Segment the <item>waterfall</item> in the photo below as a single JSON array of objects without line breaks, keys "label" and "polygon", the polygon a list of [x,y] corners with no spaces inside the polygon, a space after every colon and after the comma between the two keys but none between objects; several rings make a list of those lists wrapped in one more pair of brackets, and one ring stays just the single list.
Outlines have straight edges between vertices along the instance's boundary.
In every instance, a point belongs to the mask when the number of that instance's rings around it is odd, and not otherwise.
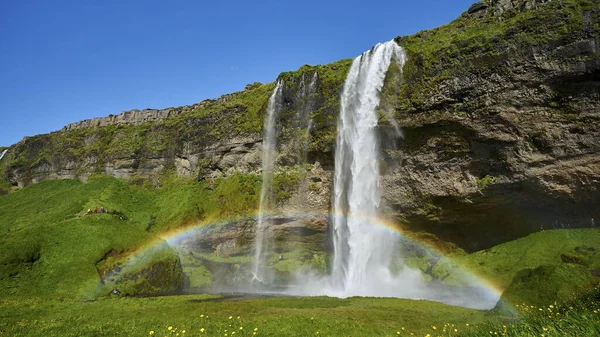
[{"label": "waterfall", "polygon": [[306,163],[310,134],[313,122],[310,116],[314,109],[315,101],[316,85],[318,78],[318,73],[314,72],[310,82],[306,86],[305,78],[305,74],[303,74],[301,79],[299,93],[300,96],[298,100],[302,102],[302,105],[298,109],[296,116],[297,122],[298,120],[297,126],[300,133],[298,141],[301,143],[298,146],[300,150],[299,163]]},{"label": "waterfall", "polygon": [[308,117],[308,114],[312,112],[314,109],[315,102],[316,86],[318,78],[318,74],[319,73],[315,72],[309,84],[308,88],[306,101],[303,107],[304,112],[305,110],[305,115],[307,119],[306,128],[309,133],[313,125],[313,119]]},{"label": "waterfall", "polygon": [[0,153],[0,160],[3,158],[6,153],[7,153],[8,149],[4,149],[6,150],[2,151],[2,153]]},{"label": "waterfall", "polygon": [[338,121],[335,160],[334,185],[332,200],[334,213],[333,220],[333,232],[334,254],[332,269],[332,286],[346,294],[366,295],[377,291],[370,282],[375,279],[381,280],[389,275],[389,265],[397,238],[368,221],[377,217],[380,198],[379,163],[380,155],[377,132],[379,96],[387,70],[393,57],[398,62],[405,60],[403,49],[392,40],[386,43],[377,45],[354,60],[345,81],[340,103],[341,107]]},{"label": "waterfall", "polygon": [[267,116],[264,122],[263,149],[262,156],[262,183],[259,208],[255,238],[255,251],[253,273],[253,279],[262,283],[266,282],[265,276],[266,268],[266,256],[268,237],[267,230],[270,224],[269,220],[265,218],[265,213],[270,205],[270,201],[272,194],[272,178],[277,152],[275,121],[281,106],[282,88],[282,83],[278,81],[274,90],[268,101],[267,112]]}]

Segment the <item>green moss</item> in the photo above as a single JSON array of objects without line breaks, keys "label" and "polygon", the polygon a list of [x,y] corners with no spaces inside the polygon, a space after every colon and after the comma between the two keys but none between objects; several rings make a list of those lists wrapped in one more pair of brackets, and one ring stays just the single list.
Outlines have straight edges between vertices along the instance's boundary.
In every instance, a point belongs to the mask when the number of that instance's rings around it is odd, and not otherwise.
[{"label": "green moss", "polygon": [[489,175],[487,175],[484,177],[476,180],[478,186],[482,189],[491,184],[493,184],[497,182],[497,178]]}]

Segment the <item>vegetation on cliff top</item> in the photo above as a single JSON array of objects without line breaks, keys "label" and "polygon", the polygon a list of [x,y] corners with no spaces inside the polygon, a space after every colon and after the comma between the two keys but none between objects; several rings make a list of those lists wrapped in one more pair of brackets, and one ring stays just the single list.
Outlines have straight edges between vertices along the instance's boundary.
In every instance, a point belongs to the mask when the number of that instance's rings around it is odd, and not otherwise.
[{"label": "vegetation on cliff top", "polygon": [[[461,101],[446,102],[446,106],[442,107],[431,106],[427,101],[438,89],[437,85],[444,80],[471,73],[475,73],[481,76],[496,66],[503,64],[511,54],[516,55],[528,53],[532,48],[558,42],[562,45],[567,45],[583,39],[600,36],[598,17],[598,0],[559,0],[543,4],[535,9],[525,9],[521,6],[516,5],[510,10],[494,16],[495,5],[490,4],[484,16],[465,13],[452,23],[430,30],[420,32],[414,35],[397,38],[398,43],[404,47],[408,54],[408,60],[403,69],[403,83],[400,89],[397,108],[398,113],[409,113],[442,108],[453,110],[459,109]],[[587,21],[597,22],[594,31],[589,32]]]}]

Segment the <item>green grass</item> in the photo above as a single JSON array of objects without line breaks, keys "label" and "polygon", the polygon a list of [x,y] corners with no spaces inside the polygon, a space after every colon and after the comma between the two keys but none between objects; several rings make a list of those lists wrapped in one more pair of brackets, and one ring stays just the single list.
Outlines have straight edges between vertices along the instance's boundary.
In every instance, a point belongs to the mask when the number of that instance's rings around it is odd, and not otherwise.
[{"label": "green grass", "polygon": [[[488,250],[480,251],[469,255],[457,257],[456,262],[461,266],[478,274],[494,283],[501,288],[508,286],[518,271],[528,268],[533,269],[545,265],[558,265],[564,263],[564,253],[576,252],[577,247],[595,247],[596,251],[600,251],[600,231],[592,229],[561,229],[559,230],[548,230],[532,234],[528,236],[493,247]],[[596,266],[600,257],[600,252],[587,259],[587,267]]]},{"label": "green grass", "polygon": [[495,335],[512,337],[531,336],[598,336],[600,332],[600,287],[596,286],[588,291],[563,302],[557,302],[542,306],[537,306],[524,303],[517,305],[516,317],[509,318],[505,317],[498,317],[490,319],[483,323],[464,329],[458,334],[454,334],[452,329],[448,329],[442,336],[486,336]]},{"label": "green grass", "polygon": [[[12,336],[146,336],[152,331],[159,336],[173,336],[177,333],[188,336],[252,336],[256,327],[258,336],[306,336],[313,335],[334,336],[391,336],[400,331],[408,336],[411,332],[420,336],[433,331],[431,326],[442,326],[446,321],[462,325],[466,323],[475,324],[484,321],[484,313],[480,311],[450,306],[434,302],[391,299],[360,298],[342,299],[321,297],[311,298],[279,298],[218,302],[202,302],[208,297],[203,295],[145,298],[110,298],[89,302],[25,299],[0,299],[3,310],[0,314],[0,331]],[[177,329],[172,335],[168,328]],[[205,333],[199,332],[204,327]]]},{"label": "green grass", "polygon": [[[253,213],[257,206],[259,182],[258,177],[237,175],[217,181],[212,191],[202,182],[178,179],[171,175],[164,175],[161,188],[149,188],[129,184],[124,180],[103,176],[93,177],[85,184],[75,180],[46,181],[0,197],[0,245],[3,249],[0,255],[0,294],[41,296],[49,294],[68,297],[93,296],[99,280],[97,268],[103,268],[105,254],[115,251],[120,257],[109,265],[126,264],[129,258],[149,243],[160,241],[159,234],[185,225],[202,223],[202,219],[215,219]],[[87,210],[98,206],[107,208],[111,213],[86,215]],[[156,260],[169,261],[170,249],[165,246],[162,253],[157,253]],[[138,271],[148,264],[138,262]],[[242,179],[249,180],[249,185],[239,184]],[[135,268],[124,273],[135,273]]]}]

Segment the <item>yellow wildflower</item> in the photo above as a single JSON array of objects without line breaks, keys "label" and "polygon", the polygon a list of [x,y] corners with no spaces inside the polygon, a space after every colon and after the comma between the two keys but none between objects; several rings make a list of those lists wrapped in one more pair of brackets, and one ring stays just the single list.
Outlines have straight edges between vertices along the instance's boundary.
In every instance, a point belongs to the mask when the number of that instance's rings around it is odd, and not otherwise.
[{"label": "yellow wildflower", "polygon": [[201,333],[204,333],[205,331],[204,327],[203,329],[202,327],[200,330]]},{"label": "yellow wildflower", "polygon": [[243,330],[243,327],[240,326],[239,330]]},{"label": "yellow wildflower", "polygon": [[400,331],[397,331],[397,335],[400,335]]},{"label": "yellow wildflower", "polygon": [[229,316],[230,321],[233,317],[234,316]]},{"label": "yellow wildflower", "polygon": [[255,332],[258,331],[258,328],[254,328],[253,332],[254,330]]},{"label": "yellow wildflower", "polygon": [[437,329],[436,326],[432,326],[432,329],[435,330]]},{"label": "yellow wildflower", "polygon": [[240,316],[237,316],[237,319],[240,319]]},{"label": "yellow wildflower", "polygon": [[185,334],[186,330],[182,330],[182,334]]},{"label": "yellow wildflower", "polygon": [[258,333],[254,332],[253,331],[253,335],[256,335]]},{"label": "yellow wildflower", "polygon": [[173,329],[173,328],[174,327],[170,326],[167,328],[169,331]]},{"label": "yellow wildflower", "polygon": [[204,318],[204,314],[202,314],[201,313],[200,318]]},{"label": "yellow wildflower", "polygon": [[149,330],[149,335],[153,335],[154,333],[155,332],[151,330],[150,332]]},{"label": "yellow wildflower", "polygon": [[405,327],[402,327],[401,330],[404,331],[406,330]]}]

